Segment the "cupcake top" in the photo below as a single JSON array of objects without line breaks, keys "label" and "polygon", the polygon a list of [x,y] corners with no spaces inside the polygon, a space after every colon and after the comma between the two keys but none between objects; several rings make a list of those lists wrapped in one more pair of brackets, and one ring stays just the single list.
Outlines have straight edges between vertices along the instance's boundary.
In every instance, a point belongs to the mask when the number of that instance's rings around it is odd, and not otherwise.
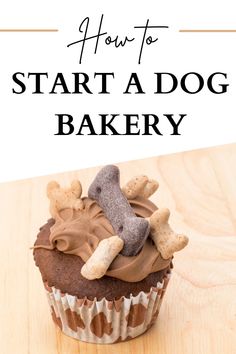
[{"label": "cupcake top", "polygon": [[121,190],[119,176],[119,170],[116,166],[108,165],[103,168],[94,179],[88,191],[88,196],[81,198],[82,188],[79,181],[73,181],[69,189],[62,189],[56,181],[48,183],[47,194],[50,200],[50,210],[52,217],[55,221],[50,230],[49,241],[49,246],[36,244],[35,248],[55,249],[66,254],[71,254],[80,257],[84,263],[81,272],[82,276],[90,280],[99,279],[105,275],[128,282],[139,282],[150,274],[164,269],[170,265],[173,253],[185,247],[188,241],[187,236],[175,234],[168,223],[169,215],[169,209],[158,209],[148,198],[158,189],[158,183],[145,176],[134,177]]}]

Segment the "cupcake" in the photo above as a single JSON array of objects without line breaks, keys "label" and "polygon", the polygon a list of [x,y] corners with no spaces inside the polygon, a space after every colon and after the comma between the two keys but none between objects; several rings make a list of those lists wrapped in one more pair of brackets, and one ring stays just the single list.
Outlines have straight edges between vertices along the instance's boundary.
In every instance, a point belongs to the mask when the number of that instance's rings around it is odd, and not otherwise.
[{"label": "cupcake", "polygon": [[70,188],[64,189],[55,181],[50,182],[47,187],[47,194],[50,201],[50,211],[52,218],[41,228],[34,246],[34,259],[41,273],[53,320],[65,334],[82,341],[105,344],[131,339],[145,332],[155,322],[171,273],[173,253],[185,247],[188,241],[187,236],[175,234],[168,223],[169,215],[169,209],[160,209],[148,199],[158,189],[158,183],[145,176],[139,176],[132,179],[121,189],[119,179],[119,170],[116,166],[108,165],[100,171],[90,185],[87,196],[81,198],[82,188],[78,180],[72,182]]}]

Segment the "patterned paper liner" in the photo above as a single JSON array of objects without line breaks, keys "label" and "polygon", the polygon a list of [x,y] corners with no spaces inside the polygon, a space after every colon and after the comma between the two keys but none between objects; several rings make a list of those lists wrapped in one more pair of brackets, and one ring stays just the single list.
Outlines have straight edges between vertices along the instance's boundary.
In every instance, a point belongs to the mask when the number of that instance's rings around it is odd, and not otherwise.
[{"label": "patterned paper liner", "polygon": [[158,282],[156,287],[152,287],[149,293],[140,292],[137,296],[130,296],[130,298],[123,297],[118,300],[109,301],[104,298],[98,301],[95,299],[92,301],[85,298],[80,300],[78,297],[63,293],[54,287],[50,287],[45,283],[45,287],[50,307],[53,320],[65,334],[79,340],[94,343],[105,344],[128,340],[136,337],[145,332],[156,320],[160,307],[170,276],[170,274],[163,279],[162,283]]}]

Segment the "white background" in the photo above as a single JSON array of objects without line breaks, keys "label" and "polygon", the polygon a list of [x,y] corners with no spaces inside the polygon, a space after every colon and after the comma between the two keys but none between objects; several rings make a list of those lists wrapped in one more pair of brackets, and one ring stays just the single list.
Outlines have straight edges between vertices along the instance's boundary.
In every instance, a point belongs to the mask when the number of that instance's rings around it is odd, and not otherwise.
[{"label": "white background", "polygon": [[[0,102],[0,144],[1,158],[0,181],[5,181],[104,164],[157,155],[184,150],[235,142],[236,52],[236,33],[179,33],[179,29],[236,29],[234,1],[123,1],[44,1],[8,1],[0,6],[0,28],[55,28],[60,31],[53,33],[0,33]],[[98,113],[120,113],[122,123],[122,114],[127,113],[141,114],[150,112],[160,117],[160,128],[164,135],[141,136],[54,136],[57,129],[55,113],[71,113],[79,123],[85,113],[90,115],[95,125],[99,122]],[[27,82],[27,92],[21,95],[12,95],[12,88],[17,86],[12,82],[12,74],[18,72],[48,72],[50,78],[45,81],[43,87],[46,92],[50,91],[57,72],[63,72],[69,87],[72,87],[72,72],[85,72],[91,76],[90,88],[95,94],[69,95],[32,95],[32,82]],[[198,72],[205,78],[216,71],[227,73],[229,86],[226,94],[214,95],[205,88],[197,95],[189,95],[178,89],[169,95],[155,95],[155,77],[153,72],[172,72],[179,78],[186,73],[192,71]],[[113,36],[135,35],[140,40],[127,47],[116,49],[107,47],[100,41],[97,56],[93,55],[94,41],[85,48],[83,63],[79,65],[79,46],[65,47],[70,43],[82,38],[77,29],[86,15],[90,17],[89,35],[96,34],[102,12],[104,14],[103,29]],[[132,27],[145,24],[148,18],[151,25],[168,25],[170,29],[158,31],[159,42],[144,48],[141,65],[137,64],[141,37]],[[111,95],[98,95],[99,85],[93,78],[94,72],[115,72],[115,80],[111,80]],[[146,95],[122,95],[131,72],[138,72],[142,84]],[[171,130],[162,115],[172,112],[176,117],[181,113],[187,114],[180,126],[181,136],[169,136]]]}]

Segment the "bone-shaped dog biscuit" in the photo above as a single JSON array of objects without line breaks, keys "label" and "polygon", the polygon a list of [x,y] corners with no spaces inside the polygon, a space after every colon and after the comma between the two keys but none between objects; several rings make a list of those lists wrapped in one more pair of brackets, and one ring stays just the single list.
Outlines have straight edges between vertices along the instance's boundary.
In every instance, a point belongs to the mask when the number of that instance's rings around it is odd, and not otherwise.
[{"label": "bone-shaped dog biscuit", "polygon": [[76,210],[80,210],[83,209],[83,203],[81,199],[80,199],[82,192],[82,188],[80,182],[77,180],[73,180],[70,188],[61,188],[59,184],[55,181],[52,181],[48,183],[47,188],[47,195],[50,201],[50,211],[51,215],[55,218],[55,217],[60,210],[67,208],[71,208]]},{"label": "bone-shaped dog biscuit", "polygon": [[148,221],[143,218],[137,217],[120,188],[119,181],[119,169],[113,165],[107,165],[97,175],[95,179],[89,188],[88,195],[90,198],[96,200],[113,227],[115,231],[124,241],[124,246],[121,253],[127,256],[134,256],[141,250],[148,235],[150,229]]},{"label": "bone-shaped dog biscuit", "polygon": [[149,198],[157,189],[159,185],[157,181],[150,179],[146,176],[145,175],[142,175],[135,177],[130,180],[126,184],[122,189],[123,192],[127,198],[128,199],[134,199],[138,197],[140,197]]},{"label": "bone-shaped dog biscuit", "polygon": [[149,219],[150,227],[150,233],[153,240],[158,250],[161,254],[162,258],[167,259],[172,257],[173,253],[180,250],[186,246],[188,242],[188,238],[184,235],[176,234],[171,228],[168,222],[170,214],[169,209],[159,209],[153,213]]},{"label": "bone-shaped dog biscuit", "polygon": [[145,198],[149,198],[151,195],[155,193],[159,186],[158,182],[153,179],[149,179],[141,194],[141,196]]},{"label": "bone-shaped dog biscuit", "polygon": [[101,241],[100,242],[95,250],[92,255],[83,266],[81,270],[82,276],[90,280],[98,279],[105,275],[106,272],[112,262],[119,253],[123,247],[124,242],[119,236],[115,235]]}]

